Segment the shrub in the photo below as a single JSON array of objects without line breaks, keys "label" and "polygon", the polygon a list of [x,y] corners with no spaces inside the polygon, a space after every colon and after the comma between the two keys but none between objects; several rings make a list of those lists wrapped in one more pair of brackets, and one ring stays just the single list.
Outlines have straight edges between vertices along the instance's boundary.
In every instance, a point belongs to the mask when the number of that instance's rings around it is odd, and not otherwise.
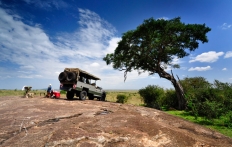
[{"label": "shrub", "polygon": [[139,94],[140,94],[146,106],[149,107],[153,108],[160,109],[162,105],[162,99],[164,98],[165,94],[165,93],[164,89],[156,85],[148,85],[148,86],[144,88],[139,90]]},{"label": "shrub", "polygon": [[227,111],[227,112],[231,110],[232,110],[232,84],[228,83],[223,83],[217,80],[215,80],[214,83],[215,90],[217,90],[217,94],[219,98],[218,97],[218,101],[222,101],[220,102],[223,103],[224,107],[225,110],[223,111]]},{"label": "shrub", "polygon": [[203,77],[193,77],[191,78],[188,77],[184,78],[182,81],[181,79],[181,84],[186,94],[187,93],[191,92],[201,89],[207,89],[211,87],[211,84]]},{"label": "shrub", "polygon": [[225,122],[225,125],[230,128],[232,128],[232,111],[230,111],[226,114],[226,118],[227,118]]},{"label": "shrub", "polygon": [[165,91],[165,95],[162,100],[162,106],[167,108],[165,109],[168,110],[169,108],[173,108],[177,109],[178,107],[178,101],[176,93],[177,92],[173,89],[166,89]]},{"label": "shrub", "polygon": [[197,99],[194,94],[195,93],[189,93],[185,95],[185,97],[187,100],[187,106],[186,110],[191,112],[189,113],[194,116],[196,120],[198,118],[199,114],[199,109],[201,106],[201,104]]},{"label": "shrub", "polygon": [[118,94],[117,97],[117,101],[115,102],[120,103],[122,103],[123,104],[127,102],[128,98],[125,94]]},{"label": "shrub", "polygon": [[223,106],[221,105],[222,104],[215,101],[210,101],[208,100],[204,102],[202,106],[202,108],[201,115],[205,117],[207,119],[211,120],[215,118],[219,118],[223,113]]}]

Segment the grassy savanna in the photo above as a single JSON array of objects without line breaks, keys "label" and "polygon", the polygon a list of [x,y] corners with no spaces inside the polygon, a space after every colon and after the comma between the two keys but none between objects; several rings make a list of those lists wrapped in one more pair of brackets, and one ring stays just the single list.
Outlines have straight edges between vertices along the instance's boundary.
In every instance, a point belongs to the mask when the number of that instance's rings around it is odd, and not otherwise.
[{"label": "grassy savanna", "polygon": [[[20,90],[18,89],[12,90],[0,89],[0,97],[3,96],[24,96],[25,91],[24,90]],[[34,95],[40,95],[40,93],[44,93],[47,91],[45,90],[33,90],[29,91],[36,94]]]},{"label": "grassy savanna", "polygon": [[110,90],[106,91],[107,95],[106,96],[106,100],[110,102],[116,102],[117,100],[117,96],[121,94],[125,95],[128,99],[126,103],[127,104],[131,104],[139,106],[139,105],[143,105],[143,101],[139,94],[137,90],[119,90],[117,91]]},{"label": "grassy savanna", "polygon": [[[203,117],[200,117],[200,115],[197,119],[186,111],[180,111],[174,110],[176,111],[171,110],[173,111],[165,111],[168,113],[182,118],[189,121],[202,125],[211,129],[219,132],[227,136],[232,137],[232,131],[231,127],[226,126],[224,123],[226,120],[228,118],[223,116],[219,118],[218,119],[208,120]],[[143,100],[139,94],[137,90],[117,90],[119,91],[113,90],[108,90],[107,89],[106,94],[107,92],[106,101],[112,102],[116,102],[117,100],[117,95],[122,94],[127,96],[128,98],[128,102],[127,100],[126,104],[131,104],[139,106],[143,106],[144,104]],[[22,96],[24,95],[24,91],[15,89],[16,90],[0,90],[0,97],[5,96]],[[40,93],[42,92],[46,92],[46,90],[32,90],[31,92],[35,93],[39,96]],[[65,93],[63,90],[61,93],[61,98],[66,98]]]},{"label": "grassy savanna", "polygon": [[165,111],[168,113],[172,115],[174,115],[182,118],[189,121],[199,124],[211,129],[219,132],[227,136],[232,138],[232,131],[231,127],[226,126],[224,122],[226,121],[227,117],[223,116],[218,119],[210,120],[208,120],[203,117],[198,117],[196,120],[195,117],[189,114],[188,112],[184,111]]}]

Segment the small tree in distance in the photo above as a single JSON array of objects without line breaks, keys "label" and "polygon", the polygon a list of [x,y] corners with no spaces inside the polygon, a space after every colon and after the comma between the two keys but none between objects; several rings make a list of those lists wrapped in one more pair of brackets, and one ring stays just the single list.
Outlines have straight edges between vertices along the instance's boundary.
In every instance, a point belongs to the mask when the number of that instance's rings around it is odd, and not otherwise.
[{"label": "small tree in distance", "polygon": [[185,109],[185,103],[184,92],[181,86],[178,82],[173,75],[165,71],[168,65],[174,68],[179,68],[178,64],[172,64],[174,57],[181,58],[189,55],[188,50],[193,51],[198,48],[200,40],[202,43],[209,42],[206,35],[211,29],[203,24],[185,24],[180,21],[180,17],[178,17],[170,20],[158,19],[151,18],[146,20],[134,30],[131,30],[123,34],[122,40],[118,42],[118,45],[114,52],[115,53],[107,54],[103,59],[107,65],[113,63],[113,68],[124,72],[124,80],[126,80],[127,72],[131,72],[133,70],[137,70],[139,73],[148,71],[151,76],[156,73],[162,78],[169,80],[173,85],[176,91],[178,99],[178,105],[179,109]]},{"label": "small tree in distance", "polygon": [[122,103],[123,104],[127,102],[128,98],[125,94],[118,94],[116,98],[117,98],[117,102],[116,100],[117,103]]}]

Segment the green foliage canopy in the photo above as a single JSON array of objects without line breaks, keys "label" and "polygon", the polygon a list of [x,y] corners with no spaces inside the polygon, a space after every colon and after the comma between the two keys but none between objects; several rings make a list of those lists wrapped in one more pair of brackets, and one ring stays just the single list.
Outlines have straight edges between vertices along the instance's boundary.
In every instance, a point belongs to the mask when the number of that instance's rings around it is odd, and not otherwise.
[{"label": "green foliage canopy", "polygon": [[146,20],[134,30],[131,30],[123,34],[122,40],[118,42],[118,45],[114,53],[108,54],[102,60],[106,61],[107,65],[113,63],[113,69],[125,70],[125,80],[126,78],[126,73],[137,69],[139,73],[147,71],[151,74],[158,73],[162,77],[168,79],[165,71],[163,70],[169,65],[174,68],[178,68],[180,66],[177,64],[172,64],[173,57],[182,58],[190,54],[186,50],[194,51],[199,45],[199,40],[203,43],[208,42],[207,38],[206,33],[212,30],[204,24],[186,24],[181,22],[179,17],[173,19],[169,20],[151,18]]}]

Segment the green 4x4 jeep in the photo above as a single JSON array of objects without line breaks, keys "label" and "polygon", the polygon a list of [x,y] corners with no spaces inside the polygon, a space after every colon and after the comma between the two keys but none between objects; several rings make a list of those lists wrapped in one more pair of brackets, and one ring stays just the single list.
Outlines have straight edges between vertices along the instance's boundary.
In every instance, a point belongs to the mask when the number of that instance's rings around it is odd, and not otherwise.
[{"label": "green 4x4 jeep", "polygon": [[96,98],[101,101],[105,101],[106,96],[106,92],[100,87],[96,86],[96,81],[101,79],[89,73],[78,68],[65,68],[63,72],[60,73],[58,78],[60,82],[60,90],[62,90],[67,91],[66,95],[67,99],[73,99],[75,94],[81,100],[85,100],[88,95],[88,97],[89,100],[94,100],[92,99]]}]

